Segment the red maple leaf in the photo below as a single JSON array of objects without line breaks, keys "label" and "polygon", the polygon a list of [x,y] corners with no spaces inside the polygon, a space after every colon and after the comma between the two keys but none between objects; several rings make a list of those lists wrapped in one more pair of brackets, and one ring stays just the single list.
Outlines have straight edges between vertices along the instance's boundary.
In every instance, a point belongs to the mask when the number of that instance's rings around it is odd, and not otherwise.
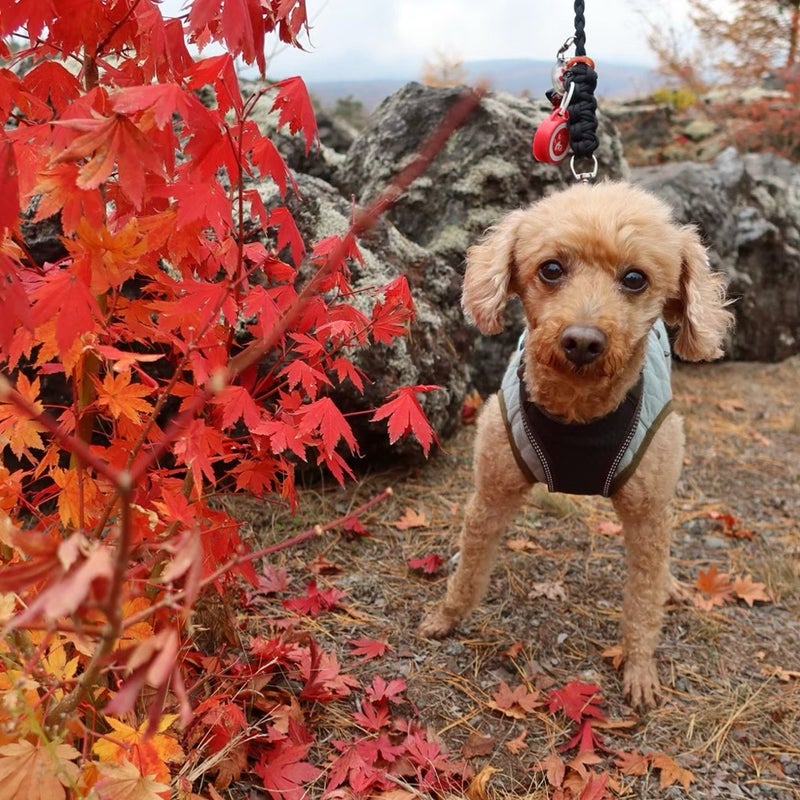
[{"label": "red maple leaf", "polygon": [[423,449],[423,453],[427,456],[434,441],[438,444],[438,438],[432,428],[415,394],[438,390],[441,387],[426,385],[400,387],[389,395],[389,400],[378,408],[371,419],[373,422],[388,418],[389,442],[393,444],[409,432],[413,432]]},{"label": "red maple leaf", "polygon": [[577,681],[573,681],[560,689],[553,689],[548,693],[549,703],[549,711],[553,713],[560,710],[570,719],[580,722],[586,718],[594,718],[600,720],[605,720],[605,716],[597,704],[602,701],[602,697],[599,686],[595,684],[588,684]]},{"label": "red maple leaf", "polygon": [[493,700],[488,704],[492,707],[513,718],[522,719],[537,708],[544,704],[540,696],[538,691],[530,691],[526,686],[521,684],[512,690],[505,682],[500,682],[500,688],[493,695]]},{"label": "red maple leaf", "polygon": [[352,716],[355,723],[368,731],[376,732],[386,727],[391,723],[391,716],[389,710],[389,706],[386,701],[376,704],[373,703],[368,700],[363,700],[361,704],[361,710],[354,712]]},{"label": "red maple leaf", "polygon": [[377,301],[372,311],[371,330],[374,341],[390,344],[397,338],[407,334],[409,323],[413,320],[415,315],[413,302],[406,276],[400,276],[381,289],[384,295],[383,301]]},{"label": "red maple leaf", "polygon": [[[242,94],[239,87],[234,60],[231,53],[224,54],[207,58],[196,62],[185,74],[188,88],[197,90],[207,85],[212,86],[215,92],[219,113],[224,114],[233,108],[239,116],[243,109]],[[216,0],[209,2],[194,2],[191,7],[189,18],[190,28],[197,12],[212,5],[220,6]]]},{"label": "red maple leaf", "polygon": [[577,731],[568,742],[558,749],[562,752],[576,747],[579,754],[584,752],[595,753],[597,749],[604,750],[608,750],[603,744],[601,736],[593,729],[592,719],[584,719],[580,724]]},{"label": "red maple leaf", "polygon": [[288,246],[295,266],[300,264],[306,249],[305,243],[290,211],[285,206],[280,206],[271,210],[268,215],[267,223],[269,227],[277,228],[277,239],[278,251]]},{"label": "red maple leaf", "polygon": [[342,673],[335,653],[322,651],[312,639],[307,648],[303,648],[297,659],[300,676],[305,684],[300,694],[300,698],[322,702],[329,702],[349,695],[352,689],[359,686],[358,681],[346,673]]},{"label": "red maple leaf", "polygon": [[3,202],[0,206],[0,232],[5,228],[11,228],[16,225],[19,219],[19,196],[16,159],[12,143],[3,131],[0,135],[0,174],[4,175],[3,194],[4,192]]},{"label": "red maple leaf", "polygon": [[249,392],[243,386],[235,385],[229,385],[213,400],[222,410],[222,428],[228,428],[241,419],[250,430],[256,427],[261,423],[261,410],[255,402]]},{"label": "red maple leaf", "polygon": [[254,772],[261,778],[264,788],[274,800],[303,800],[308,796],[304,784],[315,781],[322,771],[305,760],[309,749],[308,744],[296,744],[285,741],[279,743],[262,755],[253,767]]},{"label": "red maple leaf", "polygon": [[325,611],[330,610],[337,606],[342,599],[346,597],[346,593],[332,587],[326,590],[320,591],[315,581],[311,581],[307,584],[305,595],[287,599],[281,602],[284,608],[302,615],[314,617]]},{"label": "red maple leaf", "polygon": [[439,554],[431,553],[423,557],[408,559],[407,563],[410,568],[416,570],[420,570],[427,574],[436,574],[443,564],[443,559]]},{"label": "red maple leaf", "polygon": [[277,89],[277,94],[273,102],[272,110],[279,110],[278,128],[288,124],[291,133],[302,131],[306,142],[305,149],[307,155],[310,150],[312,143],[318,141],[318,135],[316,121],[312,104],[305,84],[300,77],[290,77],[275,83],[273,88]]},{"label": "red maple leaf", "polygon": [[87,277],[71,267],[62,268],[54,267],[48,270],[32,292],[33,303],[32,314],[33,323],[39,327],[55,317],[55,328],[56,342],[61,358],[65,356],[82,334],[94,330],[101,315],[97,302],[90,290]]},{"label": "red maple leaf", "polygon": [[335,758],[328,769],[328,781],[326,785],[326,792],[330,792],[347,782],[352,787],[353,779],[367,774],[371,771],[369,766],[359,751],[357,744],[351,744],[340,741],[332,742],[336,748],[342,751],[340,755]]},{"label": "red maple leaf", "polygon": [[340,439],[344,440],[352,453],[358,453],[358,446],[349,424],[345,419],[342,413],[331,398],[323,397],[302,408],[298,425],[298,431],[302,434],[318,432],[321,438],[321,442],[325,455],[332,455]]},{"label": "red maple leaf", "polygon": [[382,656],[389,650],[393,648],[383,639],[379,640],[367,638],[361,638],[349,642],[352,648],[351,654],[360,657],[365,661],[377,658]]},{"label": "red maple leaf", "polygon": [[257,167],[262,179],[269,176],[274,180],[279,189],[281,197],[285,195],[288,181],[297,192],[297,186],[292,173],[277,148],[268,137],[259,135],[253,142],[250,148],[250,156],[252,164]]},{"label": "red maple leaf", "polygon": [[366,694],[372,701],[377,703],[387,700],[390,702],[397,703],[402,701],[401,693],[406,690],[406,684],[404,680],[400,679],[393,679],[387,683],[381,676],[375,676],[371,685],[366,690]]},{"label": "red maple leaf", "polygon": [[149,136],[127,117],[120,114],[114,114],[107,117],[95,113],[92,117],[65,119],[57,122],[81,133],[54,159],[53,164],[89,159],[78,170],[77,186],[82,189],[95,189],[108,180],[116,163],[120,187],[137,209],[141,208],[144,193],[146,173],[163,174],[163,165],[158,150],[153,147]]}]

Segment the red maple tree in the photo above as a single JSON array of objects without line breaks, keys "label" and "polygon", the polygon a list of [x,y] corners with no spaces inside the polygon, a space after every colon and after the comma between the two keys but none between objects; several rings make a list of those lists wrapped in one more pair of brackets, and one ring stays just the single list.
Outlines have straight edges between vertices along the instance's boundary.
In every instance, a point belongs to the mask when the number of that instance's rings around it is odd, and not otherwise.
[{"label": "red maple tree", "polygon": [[[139,757],[145,740],[162,777],[187,748],[218,757],[219,787],[250,769],[281,797],[298,795],[320,770],[308,761],[311,734],[297,702],[334,702],[354,686],[334,658],[306,639],[287,631],[236,656],[204,656],[192,640],[191,608],[204,590],[242,597],[241,582],[258,587],[253,554],[246,553],[237,522],[209,501],[219,492],[244,491],[296,506],[295,469],[300,462],[317,463],[343,482],[359,443],[327,390],[346,380],[363,389],[363,378],[346,354],[406,334],[415,310],[404,277],[374,289],[371,315],[352,306],[348,264],[360,258],[357,239],[421,171],[477,100],[469,96],[451,114],[414,161],[369,209],[355,212],[350,229],[318,242],[304,242],[286,205],[265,208],[254,182],[272,180],[283,198],[295,182],[276,146],[252,118],[257,104],[268,104],[280,127],[304,137],[307,152],[318,139],[312,104],[301,78],[269,82],[245,98],[239,87],[236,59],[266,74],[265,43],[270,36],[294,46],[308,24],[305,0],[194,0],[179,17],[168,18],[156,0],[0,0],[0,163],[4,185],[0,203],[0,447],[0,497],[4,642],[0,662],[0,690],[17,698],[0,709],[0,774],[14,774],[48,758],[54,783],[72,796],[167,796]],[[381,733],[360,755],[385,775],[403,747],[403,766],[432,785],[452,771],[417,729],[404,729],[386,712],[392,696],[372,693]],[[436,439],[415,396],[433,387],[400,387],[372,417],[387,420],[390,441],[413,433],[427,452]],[[284,603],[297,614],[326,613],[342,594],[308,585],[305,594]],[[32,251],[26,231],[44,224],[57,228],[59,253],[43,258]],[[255,726],[243,711],[254,707],[264,719]],[[191,773],[181,773],[179,789],[191,792]],[[438,778],[425,777],[422,764],[436,765]],[[259,239],[245,226],[248,218],[261,228]],[[201,56],[212,43],[223,54]],[[169,732],[177,719],[185,733]]]}]

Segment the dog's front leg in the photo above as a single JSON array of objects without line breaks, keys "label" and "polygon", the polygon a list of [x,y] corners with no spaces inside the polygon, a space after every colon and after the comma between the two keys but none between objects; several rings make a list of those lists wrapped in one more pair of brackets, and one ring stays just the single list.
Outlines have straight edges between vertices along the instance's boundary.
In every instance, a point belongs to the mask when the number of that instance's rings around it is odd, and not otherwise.
[{"label": "dog's front leg", "polygon": [[425,637],[438,638],[445,636],[478,604],[487,590],[492,566],[500,537],[518,509],[527,490],[530,486],[516,465],[507,438],[496,395],[488,401],[479,419],[475,442],[474,463],[475,489],[467,504],[459,542],[459,556],[456,570],[449,579],[445,598],[425,616],[419,627],[419,633]]},{"label": "dog's front leg", "polygon": [[624,592],[622,618],[622,647],[624,660],[623,689],[633,706],[649,708],[655,705],[660,692],[655,660],[655,650],[659,642],[665,603],[674,587],[669,568],[671,529],[672,525],[670,506],[682,464],[684,438],[682,420],[672,413],[664,422],[653,440],[636,472],[612,499],[623,525],[628,573]]}]

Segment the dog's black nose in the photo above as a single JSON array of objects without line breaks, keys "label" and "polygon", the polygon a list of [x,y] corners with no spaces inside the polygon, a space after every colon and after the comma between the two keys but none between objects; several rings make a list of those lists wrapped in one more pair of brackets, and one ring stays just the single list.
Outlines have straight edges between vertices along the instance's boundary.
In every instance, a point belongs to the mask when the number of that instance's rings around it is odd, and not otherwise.
[{"label": "dog's black nose", "polygon": [[592,363],[605,351],[607,344],[607,337],[598,327],[582,325],[569,325],[561,334],[560,343],[566,357],[577,366],[582,366]]}]

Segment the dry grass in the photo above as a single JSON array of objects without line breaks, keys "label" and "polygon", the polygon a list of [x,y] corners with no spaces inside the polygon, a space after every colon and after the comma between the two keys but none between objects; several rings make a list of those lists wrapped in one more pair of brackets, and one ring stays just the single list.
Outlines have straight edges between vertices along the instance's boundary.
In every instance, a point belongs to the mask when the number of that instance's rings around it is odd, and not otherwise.
[{"label": "dry grass", "polygon": [[[433,553],[451,555],[471,482],[471,429],[465,428],[427,466],[366,477],[344,490],[331,486],[306,489],[298,516],[254,501],[235,500],[236,515],[249,523],[254,539],[262,545],[343,515],[390,485],[395,494],[361,519],[371,537],[351,539],[333,531],[274,557],[272,564],[285,567],[300,587],[309,576],[308,564],[321,555],[336,566],[315,578],[348,591],[347,609],[306,622],[322,646],[337,649],[347,670],[368,683],[374,674],[403,677],[420,716],[457,755],[472,734],[493,738],[492,753],[470,759],[476,772],[488,765],[497,768],[476,798],[547,797],[541,774],[530,766],[569,737],[559,716],[536,712],[521,721],[503,716],[488,706],[501,681],[544,688],[576,679],[600,683],[613,726],[603,734],[610,749],[666,752],[695,774],[690,798],[723,797],[725,781],[748,788],[751,797],[784,799],[800,797],[800,685],[797,677],[781,680],[780,669],[800,672],[800,511],[795,400],[800,389],[800,359],[776,366],[730,364],[677,370],[676,395],[689,427],[687,465],[676,509],[675,570],[687,582],[710,565],[764,582],[776,602],[756,606],[730,605],[708,612],[690,607],[670,608],[659,655],[666,700],[656,711],[637,719],[621,700],[619,675],[602,652],[616,643],[624,568],[621,540],[607,524],[615,518],[608,501],[535,493],[508,533],[485,601],[452,638],[439,643],[420,639],[414,631],[424,608],[443,594],[445,573],[430,577],[408,569],[407,559]],[[381,659],[361,665],[347,660],[348,639],[386,635],[394,650]],[[623,780],[618,797],[686,797],[677,789],[660,789],[654,776]],[[752,540],[727,538],[707,515],[712,510],[733,514],[756,533]],[[347,708],[325,710],[332,738],[353,728]],[[408,508],[424,515],[428,526],[401,529],[396,525]],[[557,583],[564,595],[536,595],[531,587]],[[514,754],[506,746],[525,730],[525,748]],[[512,658],[506,652],[516,641],[522,645]]]}]

